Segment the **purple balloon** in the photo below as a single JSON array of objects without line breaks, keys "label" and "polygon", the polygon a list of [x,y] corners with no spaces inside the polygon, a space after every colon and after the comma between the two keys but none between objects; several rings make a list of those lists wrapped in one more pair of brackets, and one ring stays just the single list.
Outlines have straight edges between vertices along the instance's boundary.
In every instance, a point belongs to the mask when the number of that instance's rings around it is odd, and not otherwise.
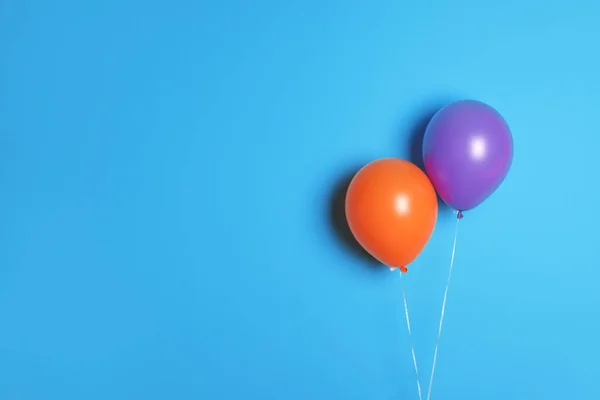
[{"label": "purple balloon", "polygon": [[472,209],[488,198],[502,183],[509,171],[513,157],[513,139],[507,123],[495,109],[481,102],[472,100],[463,100],[449,104],[437,112],[428,125],[424,136],[423,153],[426,172],[441,198],[450,206],[460,212]]}]

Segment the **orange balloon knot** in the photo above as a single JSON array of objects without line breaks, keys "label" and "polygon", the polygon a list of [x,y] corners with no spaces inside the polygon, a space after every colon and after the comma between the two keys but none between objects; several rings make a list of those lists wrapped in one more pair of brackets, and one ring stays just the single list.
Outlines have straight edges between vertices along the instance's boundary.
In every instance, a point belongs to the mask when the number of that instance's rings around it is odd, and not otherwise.
[{"label": "orange balloon knot", "polygon": [[403,266],[401,266],[399,267],[402,273],[407,273],[408,271],[407,267]]},{"label": "orange balloon knot", "polygon": [[462,219],[464,217],[462,211],[458,211],[457,217],[458,219]]}]

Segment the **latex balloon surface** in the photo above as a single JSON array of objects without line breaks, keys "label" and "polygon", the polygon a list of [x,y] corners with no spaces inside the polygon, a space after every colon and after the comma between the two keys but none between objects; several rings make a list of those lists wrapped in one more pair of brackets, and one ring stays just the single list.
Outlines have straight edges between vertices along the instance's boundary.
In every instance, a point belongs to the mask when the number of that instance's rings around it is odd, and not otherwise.
[{"label": "latex balloon surface", "polygon": [[508,174],[513,158],[513,139],[507,123],[497,111],[488,105],[474,100],[463,100],[448,105],[436,113],[427,127],[423,144],[423,154],[426,172],[441,198],[454,209],[460,211],[470,210],[486,200],[500,185]]},{"label": "latex balloon surface", "polygon": [[347,221],[352,232],[359,243],[374,257],[387,266],[400,268],[406,273],[406,266],[416,259],[430,239],[437,220],[438,205],[434,188],[425,173],[408,161],[392,158],[386,158],[369,163],[355,175],[347,191],[345,205]]}]

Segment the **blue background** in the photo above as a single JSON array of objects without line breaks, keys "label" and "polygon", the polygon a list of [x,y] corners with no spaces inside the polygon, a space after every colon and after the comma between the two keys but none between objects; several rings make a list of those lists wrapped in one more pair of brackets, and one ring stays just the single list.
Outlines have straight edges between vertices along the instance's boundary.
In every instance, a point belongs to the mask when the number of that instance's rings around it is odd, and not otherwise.
[{"label": "blue background", "polygon": [[[437,399],[587,399],[600,397],[599,378],[598,204],[600,72],[598,6],[594,1],[356,1],[147,1],[3,0],[0,15],[0,399],[227,399],[417,399],[416,388],[401,301],[399,275],[374,265],[352,243],[343,225],[343,187],[360,166],[379,157],[402,157],[418,162],[420,135],[429,115],[442,105],[459,98],[475,98],[495,106],[509,122],[515,139],[515,158],[509,177],[493,196],[463,219],[432,398]],[[406,278],[416,350],[425,383],[428,379],[454,229],[453,212],[443,206],[433,238]]]}]

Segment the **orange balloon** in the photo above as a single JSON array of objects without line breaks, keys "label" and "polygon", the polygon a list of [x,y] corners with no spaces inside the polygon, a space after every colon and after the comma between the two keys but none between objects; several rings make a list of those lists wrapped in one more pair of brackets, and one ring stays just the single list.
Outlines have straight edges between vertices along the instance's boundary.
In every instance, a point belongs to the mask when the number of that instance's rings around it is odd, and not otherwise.
[{"label": "orange balloon", "polygon": [[358,242],[374,257],[384,264],[392,268],[400,268],[403,272],[407,272],[406,266],[415,260],[430,239],[437,220],[438,205],[435,191],[431,182],[424,172],[415,165],[407,161],[393,158],[387,158],[374,161],[362,168],[354,177],[347,191],[345,204],[346,216],[350,229]]}]

